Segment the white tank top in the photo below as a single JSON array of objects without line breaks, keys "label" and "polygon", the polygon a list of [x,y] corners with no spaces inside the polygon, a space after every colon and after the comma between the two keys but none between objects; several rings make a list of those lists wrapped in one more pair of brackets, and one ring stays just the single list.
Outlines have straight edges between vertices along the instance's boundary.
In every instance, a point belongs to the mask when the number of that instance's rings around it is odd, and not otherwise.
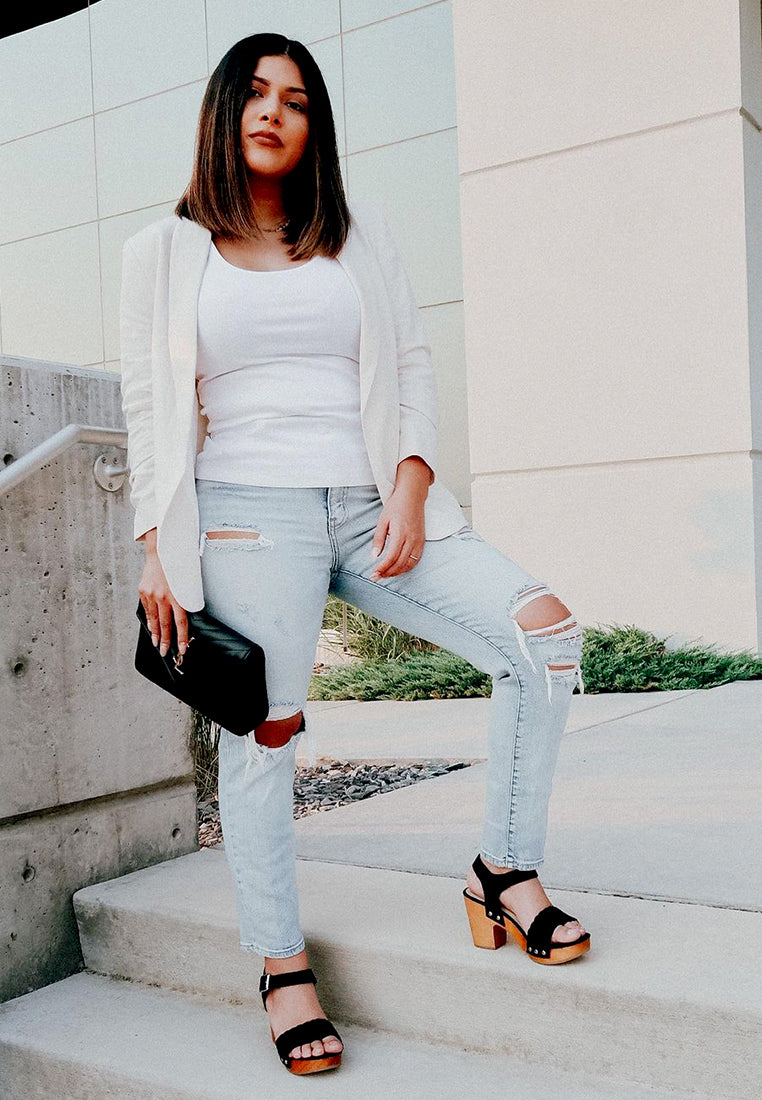
[{"label": "white tank top", "polygon": [[249,271],[227,262],[212,241],[199,295],[196,385],[201,411],[209,420],[209,433],[195,461],[196,478],[262,485],[287,486],[325,486],[371,484],[375,482],[361,430],[359,373],[360,305],[354,288],[339,260],[319,255],[292,267],[273,271]]}]

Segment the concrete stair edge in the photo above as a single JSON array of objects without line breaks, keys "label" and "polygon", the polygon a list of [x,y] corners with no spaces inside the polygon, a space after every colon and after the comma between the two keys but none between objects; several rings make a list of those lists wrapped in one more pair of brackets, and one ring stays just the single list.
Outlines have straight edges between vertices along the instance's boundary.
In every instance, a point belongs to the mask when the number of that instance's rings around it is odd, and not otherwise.
[{"label": "concrete stair edge", "polygon": [[[0,1094],[4,1100],[29,1100],[32,1080],[35,1098],[76,1100],[204,1100],[249,1100],[254,1094],[288,1098],[304,1087],[279,1063],[264,1015],[243,1006],[214,1003],[199,995],[183,994],[83,972],[0,1005]],[[346,1052],[341,1068],[315,1078],[336,1097],[387,1098],[391,1090],[423,1100],[458,1100],[470,1089],[508,1090],[513,1096],[544,1100],[655,1100],[709,1100],[705,1093],[640,1088],[619,1080],[596,1080],[587,1073],[562,1073],[505,1056],[477,1054],[354,1026],[340,1026]]]},{"label": "concrete stair edge", "polygon": [[[347,865],[299,861],[300,894],[311,965],[332,978],[321,986],[321,1001],[328,1016],[431,1041],[461,1044],[470,1049],[509,1053],[562,1070],[580,1062],[604,1077],[614,1073],[647,1087],[711,1089],[728,1098],[756,1095],[755,1080],[762,1071],[762,1054],[751,1055],[762,1021],[762,1000],[753,994],[751,976],[736,959],[718,950],[718,944],[754,939],[762,928],[762,914],[606,895],[570,895],[576,904],[585,897],[585,921],[593,936],[593,950],[582,959],[563,967],[539,967],[510,942],[497,953],[472,947],[458,884],[455,880]],[[209,849],[76,892],[74,900],[86,964],[90,970],[243,1003],[258,1001],[259,955],[241,951],[225,854]],[[704,941],[717,953],[716,973],[703,989],[691,983],[691,964]],[[336,921],[335,898],[350,896],[360,905],[346,922]],[[571,912],[563,891],[557,890],[552,900]],[[510,1021],[495,1038],[495,1019]]]}]

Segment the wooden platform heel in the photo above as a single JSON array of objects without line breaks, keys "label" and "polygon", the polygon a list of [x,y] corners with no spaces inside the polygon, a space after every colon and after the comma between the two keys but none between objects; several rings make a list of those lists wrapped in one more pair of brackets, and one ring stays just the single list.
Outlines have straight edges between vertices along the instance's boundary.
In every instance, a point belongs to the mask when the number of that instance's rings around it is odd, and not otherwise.
[{"label": "wooden platform heel", "polygon": [[509,934],[533,961],[547,965],[569,962],[590,949],[590,933],[586,932],[575,940],[560,944],[551,942],[554,930],[561,924],[577,919],[554,905],[548,905],[537,914],[526,933],[512,913],[501,904],[498,896],[507,888],[517,883],[537,876],[537,870],[515,870],[503,873],[490,872],[478,854],[472,866],[484,889],[484,900],[474,896],[465,887],[463,893],[473,941],[477,948],[496,949],[504,945]]}]

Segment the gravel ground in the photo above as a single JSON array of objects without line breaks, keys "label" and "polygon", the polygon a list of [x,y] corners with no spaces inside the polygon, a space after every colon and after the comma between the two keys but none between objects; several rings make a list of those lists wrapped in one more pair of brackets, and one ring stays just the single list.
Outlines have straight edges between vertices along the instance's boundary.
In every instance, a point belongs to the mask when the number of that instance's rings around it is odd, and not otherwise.
[{"label": "gravel ground", "polygon": [[[469,766],[473,761],[448,761],[427,760],[408,763],[382,764],[364,761],[328,761],[313,768],[297,767],[294,782],[294,819],[325,811]],[[199,846],[204,847],[214,846],[222,841],[218,799],[198,801],[197,812]]]}]

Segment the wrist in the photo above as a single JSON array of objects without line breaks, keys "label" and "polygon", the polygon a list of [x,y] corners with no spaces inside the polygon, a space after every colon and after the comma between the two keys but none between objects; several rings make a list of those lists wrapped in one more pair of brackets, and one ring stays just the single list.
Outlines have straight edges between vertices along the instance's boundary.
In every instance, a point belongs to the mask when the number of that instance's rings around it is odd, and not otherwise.
[{"label": "wrist", "polygon": [[152,528],[145,533],[139,541],[143,541],[147,556],[148,554],[157,554],[157,528]]},{"label": "wrist", "polygon": [[421,504],[424,504],[428,495],[428,486],[425,482],[403,479],[399,479],[396,484],[394,490],[398,495]]},{"label": "wrist", "polygon": [[404,459],[398,464],[395,485],[395,489],[401,489],[407,493],[420,496],[425,499],[433,479],[433,472],[426,462],[419,456],[415,455]]}]

